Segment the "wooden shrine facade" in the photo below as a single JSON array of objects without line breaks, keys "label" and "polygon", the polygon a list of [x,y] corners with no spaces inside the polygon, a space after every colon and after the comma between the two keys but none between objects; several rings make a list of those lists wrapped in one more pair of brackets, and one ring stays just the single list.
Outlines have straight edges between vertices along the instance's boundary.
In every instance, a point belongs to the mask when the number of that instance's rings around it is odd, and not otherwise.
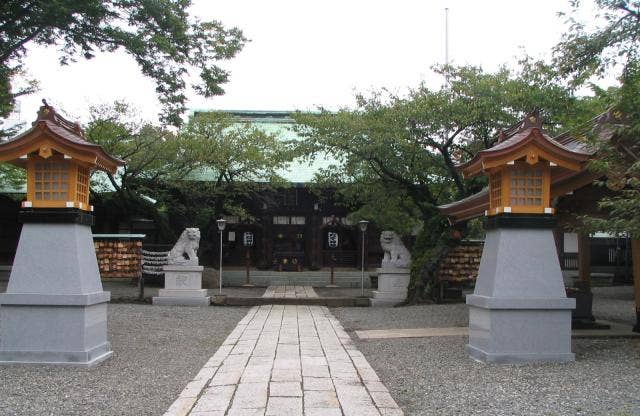
[{"label": "wooden shrine facade", "polygon": [[[279,271],[291,271],[314,270],[331,267],[350,268],[360,268],[362,254],[362,235],[356,223],[351,223],[347,218],[349,212],[346,208],[335,205],[331,199],[332,190],[325,190],[328,197],[318,198],[305,184],[296,184],[291,187],[270,191],[266,202],[250,203],[253,221],[244,221],[238,217],[226,216],[227,226],[223,233],[223,264],[231,266],[250,266]],[[383,254],[379,242],[380,231],[372,224],[365,233],[365,265],[379,266]],[[209,240],[217,246],[214,242],[217,236],[209,236]]]}]

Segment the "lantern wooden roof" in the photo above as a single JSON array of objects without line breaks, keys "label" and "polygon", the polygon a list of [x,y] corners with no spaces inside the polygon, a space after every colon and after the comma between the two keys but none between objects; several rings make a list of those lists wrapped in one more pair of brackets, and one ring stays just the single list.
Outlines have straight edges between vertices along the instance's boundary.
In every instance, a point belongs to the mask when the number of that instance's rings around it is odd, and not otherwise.
[{"label": "lantern wooden roof", "polygon": [[510,162],[524,158],[528,164],[535,164],[541,158],[561,167],[574,171],[580,171],[584,162],[589,159],[590,153],[580,150],[573,150],[556,141],[542,131],[542,120],[536,110],[508,130],[501,133],[498,143],[489,149],[478,152],[472,159],[458,167],[467,179],[483,173],[490,169],[506,165]]},{"label": "lantern wooden roof", "polygon": [[0,162],[6,162],[23,167],[27,164],[25,156],[33,152],[49,154],[54,150],[71,158],[92,169],[99,169],[114,174],[119,166],[123,166],[125,162],[107,154],[101,146],[85,140],[84,133],[79,124],[68,121],[59,114],[43,100],[44,104],[39,110],[38,116],[31,129],[6,142],[0,144]]},{"label": "lantern wooden roof", "polygon": [[[504,160],[512,158],[518,153],[513,149],[519,149],[527,143],[533,143],[542,147],[541,140],[547,141],[546,146],[552,149],[559,149],[561,155],[570,152],[577,156],[579,161],[587,160],[594,157],[595,151],[576,133],[564,133],[552,139],[542,131],[540,119],[536,117],[537,123],[524,119],[508,130],[502,133],[498,144],[490,149],[479,152],[473,159],[459,166],[467,178],[483,173],[482,161],[500,157]],[[463,199],[438,207],[441,214],[445,215],[452,223],[464,221],[483,215],[490,207],[488,187],[479,192]],[[580,170],[560,169],[551,177],[550,198],[560,197],[592,183],[601,176],[585,168],[586,164],[580,161]],[[583,131],[595,134],[599,140],[606,141],[611,140],[617,127],[621,122],[619,113],[612,109],[594,118],[584,126]]]}]

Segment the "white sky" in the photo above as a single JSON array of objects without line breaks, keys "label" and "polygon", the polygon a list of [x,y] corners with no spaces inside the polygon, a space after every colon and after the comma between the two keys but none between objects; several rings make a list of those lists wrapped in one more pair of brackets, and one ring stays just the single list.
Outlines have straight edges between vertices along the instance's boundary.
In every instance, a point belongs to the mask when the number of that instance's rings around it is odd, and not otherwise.
[{"label": "white sky", "polygon": [[[385,0],[326,0],[315,2],[300,0],[237,0],[217,1],[195,0],[191,12],[202,20],[216,18],[228,26],[238,26],[252,40],[236,58],[223,65],[231,71],[231,82],[224,87],[227,95],[206,99],[189,92],[189,107],[198,109],[275,110],[311,109],[319,105],[333,109],[353,105],[354,92],[386,87],[401,92],[423,80],[434,87],[443,82],[428,70],[432,65],[444,62],[445,7],[449,7],[449,55],[452,63],[480,65],[487,70],[494,70],[503,63],[512,63],[522,55],[521,47],[534,57],[549,57],[552,46],[557,43],[566,27],[556,12],[569,9],[565,0],[538,0],[534,2],[521,0]],[[32,47],[24,64],[31,76],[40,82],[40,92],[20,99],[20,120],[29,122],[34,119],[42,97],[74,119],[87,120],[87,106],[123,99],[137,107],[145,119],[156,120],[159,108],[152,81],[142,76],[133,60],[123,53],[105,54],[64,67],[58,65],[55,48]]]}]

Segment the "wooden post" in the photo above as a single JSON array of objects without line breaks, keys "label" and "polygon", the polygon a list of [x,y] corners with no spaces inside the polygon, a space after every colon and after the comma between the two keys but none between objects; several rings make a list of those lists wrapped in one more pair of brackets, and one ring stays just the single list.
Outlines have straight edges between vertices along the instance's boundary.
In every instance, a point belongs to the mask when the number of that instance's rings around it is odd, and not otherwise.
[{"label": "wooden post", "polygon": [[633,267],[634,287],[635,298],[636,320],[636,324],[633,329],[634,332],[640,332],[640,239],[634,238],[632,241],[632,263]]},{"label": "wooden post", "polygon": [[245,256],[246,264],[246,280],[244,285],[242,286],[247,287],[252,287],[255,285],[251,284],[250,277],[251,257],[251,247],[246,247],[246,252]]},{"label": "wooden post", "polygon": [[578,257],[579,277],[583,286],[583,290],[590,290],[591,286],[590,266],[591,260],[591,250],[589,236],[590,235],[581,233],[578,236]]}]

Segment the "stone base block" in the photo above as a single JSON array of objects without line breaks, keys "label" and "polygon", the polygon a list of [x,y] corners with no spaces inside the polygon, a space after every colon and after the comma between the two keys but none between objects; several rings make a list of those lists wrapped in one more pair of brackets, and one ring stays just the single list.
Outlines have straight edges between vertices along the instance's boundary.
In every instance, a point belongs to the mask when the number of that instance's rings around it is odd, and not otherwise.
[{"label": "stone base block", "polygon": [[109,342],[97,347],[90,351],[72,352],[32,351],[0,351],[0,365],[48,365],[63,366],[87,368],[96,366],[111,357],[113,354]]},{"label": "stone base block", "polygon": [[163,267],[165,275],[165,288],[159,290],[159,296],[152,298],[152,304],[158,305],[197,306],[206,306],[210,305],[210,297],[207,296],[207,290],[202,288],[202,275],[204,268],[203,266],[182,265],[168,265]]},{"label": "stone base block", "polygon": [[575,306],[575,299],[567,299],[552,229],[547,222],[550,218],[505,215],[488,218],[488,224],[494,224],[487,231],[474,294],[466,296],[466,302],[469,306],[469,342],[467,350],[471,357],[484,362],[497,363],[563,362],[575,360],[571,350],[571,311]]},{"label": "stone base block", "polygon": [[[571,350],[571,299],[541,299],[539,307],[553,303],[555,307],[564,307],[564,309],[535,309],[532,298],[520,303],[517,299],[493,301],[495,307],[505,305],[508,309],[491,309],[472,305],[485,302],[474,302],[473,296],[469,296],[467,300],[470,312],[469,321],[469,342],[467,350],[471,357],[482,362],[512,364],[538,362],[566,362],[573,361],[575,357]],[[530,309],[509,309],[508,306],[525,303]]]},{"label": "stone base block", "polygon": [[12,298],[6,297],[0,307],[0,364],[19,364],[64,365],[84,367],[91,367],[109,358],[112,354],[107,337],[107,303],[101,303],[90,305],[32,305],[6,304]]},{"label": "stone base block", "polygon": [[372,291],[373,296],[375,299],[384,300],[396,300],[400,302],[405,300],[407,295],[407,290],[403,290],[405,291],[399,292],[398,291],[394,292]]},{"label": "stone base block", "polygon": [[165,289],[178,289],[182,290],[187,289],[202,289],[202,275],[204,268],[203,266],[168,265],[165,265],[163,269],[165,276]]},{"label": "stone base block", "polygon": [[159,289],[159,297],[207,297],[207,289]]},{"label": "stone base block", "polygon": [[406,299],[399,300],[395,299],[397,300],[379,299],[374,298],[370,299],[370,306],[373,307],[393,307],[405,300]]},{"label": "stone base block", "polygon": [[517,364],[540,363],[563,363],[575,361],[575,354],[571,353],[545,354],[540,353],[530,354],[523,353],[505,354],[500,354],[488,353],[468,344],[466,347],[466,351],[472,359],[489,364]]},{"label": "stone base block", "polygon": [[166,296],[162,297],[153,297],[151,302],[155,305],[168,306],[210,306],[210,297],[172,297]]},{"label": "stone base block", "polygon": [[371,300],[371,306],[378,307],[388,307],[393,306],[406,300],[407,294],[407,290],[410,278],[409,269],[391,268],[377,268],[378,278],[378,290],[373,292],[373,297]]}]

